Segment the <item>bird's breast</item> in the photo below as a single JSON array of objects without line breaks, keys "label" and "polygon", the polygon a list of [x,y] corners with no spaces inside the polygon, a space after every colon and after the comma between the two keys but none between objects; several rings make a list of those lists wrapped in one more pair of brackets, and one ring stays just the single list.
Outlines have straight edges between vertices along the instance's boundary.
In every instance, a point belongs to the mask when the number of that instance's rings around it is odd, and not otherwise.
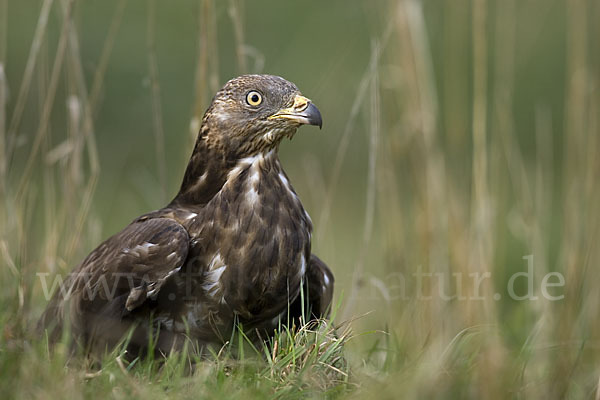
[{"label": "bird's breast", "polygon": [[297,295],[310,253],[311,221],[275,156],[257,156],[242,161],[230,172],[223,188],[204,209],[201,216],[195,219],[199,222],[197,235],[200,243],[198,253],[203,277],[201,288],[208,297],[221,304],[227,304],[235,313],[248,318],[267,317],[278,313]]}]

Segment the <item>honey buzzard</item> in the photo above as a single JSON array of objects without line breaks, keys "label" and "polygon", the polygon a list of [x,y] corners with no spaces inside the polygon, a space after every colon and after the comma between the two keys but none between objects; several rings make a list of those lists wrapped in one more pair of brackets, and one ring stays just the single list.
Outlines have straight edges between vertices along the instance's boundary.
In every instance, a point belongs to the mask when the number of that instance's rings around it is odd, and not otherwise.
[{"label": "honey buzzard", "polygon": [[200,131],[179,192],[167,206],[139,217],[124,229],[102,243],[77,266],[54,295],[41,318],[39,326],[47,331],[51,341],[57,340],[65,328],[69,329],[75,343],[96,354],[112,349],[127,333],[131,333],[128,351],[135,355],[146,352],[149,336],[154,337],[156,351],[163,354],[182,348],[184,341],[190,337],[200,348],[222,344],[229,339],[236,323],[240,322],[246,331],[271,334],[277,326],[298,319],[303,309],[313,317],[327,317],[332,298],[334,279],[330,270],[311,250],[312,222],[283,169],[278,156],[278,147],[284,137],[291,138],[302,124],[322,126],[321,113],[310,100],[302,96],[295,85],[280,77],[268,75],[244,75],[229,81],[215,96],[203,119]]}]

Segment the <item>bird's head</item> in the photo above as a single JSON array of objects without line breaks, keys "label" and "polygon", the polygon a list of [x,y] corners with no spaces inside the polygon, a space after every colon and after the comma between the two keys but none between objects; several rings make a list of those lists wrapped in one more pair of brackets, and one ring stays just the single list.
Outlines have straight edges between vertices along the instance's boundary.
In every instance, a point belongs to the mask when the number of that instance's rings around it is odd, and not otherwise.
[{"label": "bird's head", "polygon": [[249,156],[276,148],[284,136],[291,138],[299,127],[304,124],[322,126],[321,114],[315,105],[308,99],[302,96],[298,88],[292,83],[278,76],[266,75],[243,75],[229,81],[215,96],[203,119],[203,136],[209,143],[227,153],[227,157],[240,158]]}]

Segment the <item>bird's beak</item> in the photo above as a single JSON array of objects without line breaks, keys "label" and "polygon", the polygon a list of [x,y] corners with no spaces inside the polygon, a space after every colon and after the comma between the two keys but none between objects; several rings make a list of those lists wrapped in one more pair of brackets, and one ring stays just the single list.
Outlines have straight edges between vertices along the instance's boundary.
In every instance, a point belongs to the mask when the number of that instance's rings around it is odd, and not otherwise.
[{"label": "bird's beak", "polygon": [[322,119],[319,109],[307,98],[300,95],[296,95],[292,107],[282,109],[268,118],[269,119],[284,119],[296,122],[300,124],[306,124],[318,126],[322,129]]}]

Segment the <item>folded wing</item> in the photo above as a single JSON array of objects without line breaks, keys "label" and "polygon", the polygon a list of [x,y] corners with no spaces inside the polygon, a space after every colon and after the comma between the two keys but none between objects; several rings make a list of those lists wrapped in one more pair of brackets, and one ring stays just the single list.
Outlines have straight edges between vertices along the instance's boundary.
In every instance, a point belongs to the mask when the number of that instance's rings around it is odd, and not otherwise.
[{"label": "folded wing", "polygon": [[133,312],[149,298],[156,296],[165,282],[183,266],[187,257],[189,244],[189,235],[182,225],[173,220],[165,218],[138,219],[117,234],[108,239],[99,246],[64,280],[63,287],[55,293],[40,321],[40,328],[49,330],[50,338],[59,339],[64,324],[69,320],[74,338],[85,335],[87,340],[92,339],[106,322],[106,327]]}]

